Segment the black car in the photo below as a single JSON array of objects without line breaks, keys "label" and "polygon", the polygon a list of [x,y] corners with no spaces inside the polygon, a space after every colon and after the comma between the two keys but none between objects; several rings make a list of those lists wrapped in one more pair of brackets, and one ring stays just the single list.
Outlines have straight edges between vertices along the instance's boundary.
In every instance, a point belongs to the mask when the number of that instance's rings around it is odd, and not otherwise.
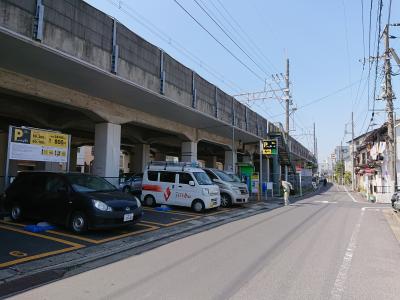
[{"label": "black car", "polygon": [[76,173],[30,172],[21,172],[12,183],[5,192],[4,204],[7,211],[9,211],[13,220],[18,221],[23,218],[39,220],[67,226],[76,233],[82,233],[89,229],[117,227],[134,223],[142,217],[142,207],[139,199],[134,196],[118,191],[116,187],[101,177],[86,174]]}]

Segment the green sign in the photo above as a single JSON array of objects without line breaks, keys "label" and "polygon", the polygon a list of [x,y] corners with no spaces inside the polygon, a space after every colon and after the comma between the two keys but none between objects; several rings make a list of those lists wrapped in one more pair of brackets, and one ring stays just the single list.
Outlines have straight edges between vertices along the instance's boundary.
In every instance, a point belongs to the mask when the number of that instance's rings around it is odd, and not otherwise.
[{"label": "green sign", "polygon": [[263,154],[266,155],[277,155],[277,141],[275,140],[263,140]]}]

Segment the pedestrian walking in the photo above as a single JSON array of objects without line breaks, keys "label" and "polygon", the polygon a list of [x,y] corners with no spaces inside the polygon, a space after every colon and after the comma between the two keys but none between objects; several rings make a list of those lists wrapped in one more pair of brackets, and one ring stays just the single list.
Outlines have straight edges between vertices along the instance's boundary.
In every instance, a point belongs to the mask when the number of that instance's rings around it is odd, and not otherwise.
[{"label": "pedestrian walking", "polygon": [[289,199],[290,190],[294,189],[290,182],[282,180],[281,184],[283,188],[284,194],[284,205],[286,206],[290,204]]}]

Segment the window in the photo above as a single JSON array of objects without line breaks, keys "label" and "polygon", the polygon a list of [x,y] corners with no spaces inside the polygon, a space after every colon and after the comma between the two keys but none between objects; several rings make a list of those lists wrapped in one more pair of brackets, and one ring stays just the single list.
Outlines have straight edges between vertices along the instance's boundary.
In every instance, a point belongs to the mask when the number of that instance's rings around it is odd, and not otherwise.
[{"label": "window", "polygon": [[160,172],[160,182],[164,182],[175,183],[175,174],[177,173],[173,172]]},{"label": "window", "polygon": [[182,184],[189,184],[190,181],[194,181],[193,180],[192,176],[188,173],[179,173],[179,183]]},{"label": "window", "polygon": [[214,180],[212,179],[218,179],[218,178],[214,173],[209,170],[204,170],[206,173],[210,178],[210,179]]},{"label": "window", "polygon": [[88,175],[72,174],[71,174],[66,175],[66,176],[71,184],[75,191],[80,192],[99,192],[112,191],[116,190],[115,186],[114,186],[104,179],[100,177]]},{"label": "window", "polygon": [[65,183],[60,177],[56,176],[48,176],[46,182],[46,189],[45,187],[46,192],[55,193],[57,193],[61,191],[61,190],[66,191],[67,189],[67,187]]},{"label": "window", "polygon": [[158,179],[158,172],[152,171],[148,171],[148,180],[151,181],[157,181]]},{"label": "window", "polygon": [[211,185],[213,184],[209,177],[208,176],[205,172],[194,172],[193,174],[195,177],[199,185]]}]

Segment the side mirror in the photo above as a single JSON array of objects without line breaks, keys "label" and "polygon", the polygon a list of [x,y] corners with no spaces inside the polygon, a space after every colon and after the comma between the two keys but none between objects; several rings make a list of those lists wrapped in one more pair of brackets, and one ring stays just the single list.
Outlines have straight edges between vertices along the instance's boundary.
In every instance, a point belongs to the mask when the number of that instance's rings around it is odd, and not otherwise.
[{"label": "side mirror", "polygon": [[212,179],[213,182],[217,183],[221,182],[217,179],[216,178]]},{"label": "side mirror", "polygon": [[195,186],[195,182],[193,181],[189,181],[189,185],[191,186]]}]

